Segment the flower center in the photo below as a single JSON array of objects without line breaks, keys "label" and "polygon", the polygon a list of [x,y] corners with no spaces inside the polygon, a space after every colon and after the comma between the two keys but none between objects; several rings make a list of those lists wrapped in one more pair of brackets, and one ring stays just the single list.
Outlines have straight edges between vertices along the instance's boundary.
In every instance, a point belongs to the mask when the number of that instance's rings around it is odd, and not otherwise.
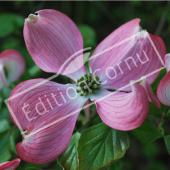
[{"label": "flower center", "polygon": [[80,93],[80,96],[87,96],[88,94],[95,93],[100,89],[100,85],[103,83],[100,81],[99,82],[100,78],[96,75],[92,75],[91,73],[87,73],[89,74],[86,74],[79,79],[77,81],[76,86],[78,87],[77,92],[78,93]]}]

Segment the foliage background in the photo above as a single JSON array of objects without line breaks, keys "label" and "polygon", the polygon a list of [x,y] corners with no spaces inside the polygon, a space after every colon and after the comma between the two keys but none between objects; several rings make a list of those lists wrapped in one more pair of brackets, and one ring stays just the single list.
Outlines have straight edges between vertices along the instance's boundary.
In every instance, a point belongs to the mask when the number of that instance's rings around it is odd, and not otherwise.
[{"label": "foliage background", "polygon": [[[170,2],[166,1],[159,2],[135,1],[124,2],[108,1],[80,1],[82,2],[74,1],[75,2],[67,1],[60,2],[48,1],[37,2],[31,1],[26,2],[24,1],[15,1],[11,2],[0,2],[0,50],[1,52],[6,49],[16,49],[23,55],[26,61],[26,70],[21,79],[17,82],[12,84],[10,88],[12,89],[18,83],[27,79],[39,77],[48,77],[52,74],[42,72],[33,62],[26,49],[23,37],[23,28],[24,20],[30,13],[34,13],[38,10],[43,9],[56,9],[68,15],[79,27],[83,35],[85,44],[83,45],[86,47],[91,46],[94,50],[95,46],[115,29],[129,20],[136,18],[141,18],[141,25],[143,29],[147,29],[148,32],[162,37],[167,47],[167,52],[170,52]],[[135,139],[138,135],[139,131],[129,132],[131,140],[131,145],[126,154],[122,159],[112,165],[106,170],[166,170],[170,169],[170,159],[167,148],[169,148],[170,142],[167,141],[167,147],[166,146],[163,137],[153,142],[149,142],[149,144],[143,144],[146,136],[144,134],[141,138]],[[0,162],[11,160],[17,157],[15,150],[15,145],[22,140],[18,130],[13,124],[9,116],[8,110],[1,99],[0,122]],[[169,115],[167,113],[169,107],[162,106],[161,110],[157,109],[151,104],[149,116],[150,121],[158,127],[163,134],[170,135],[170,126],[168,122]],[[18,168],[18,170],[29,169],[53,169],[58,170],[62,168],[55,161],[51,163],[43,165],[33,165],[28,163],[22,162]],[[86,121],[85,113],[81,113],[77,122],[76,128],[80,128]],[[160,80],[165,74],[165,70],[163,70],[157,80],[153,85],[154,92],[156,92],[157,85]],[[10,90],[4,88],[1,92],[1,98],[4,99],[8,97]],[[97,124],[102,121],[97,117],[97,118],[90,122],[88,127]],[[61,83],[69,81],[61,76],[54,81]],[[149,137],[151,131],[144,126],[144,130],[147,130]],[[91,112],[95,112],[94,108],[91,108]],[[164,130],[160,127],[164,126]],[[155,137],[155,139],[159,137],[159,135]]]}]

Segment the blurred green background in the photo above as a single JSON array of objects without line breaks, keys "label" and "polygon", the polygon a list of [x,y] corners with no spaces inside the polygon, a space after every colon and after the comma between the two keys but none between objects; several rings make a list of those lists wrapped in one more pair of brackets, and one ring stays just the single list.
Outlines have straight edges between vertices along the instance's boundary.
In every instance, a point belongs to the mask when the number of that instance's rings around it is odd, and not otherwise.
[{"label": "blurred green background", "polygon": [[[0,52],[6,49],[16,49],[22,54],[26,61],[27,68],[23,76],[18,82],[11,85],[11,89],[18,83],[27,79],[39,77],[49,77],[50,73],[44,73],[39,69],[35,65],[28,53],[23,38],[23,30],[24,20],[30,13],[34,13],[38,10],[45,9],[56,9],[68,15],[78,26],[83,36],[84,42],[84,47],[90,46],[94,49],[100,41],[104,39],[108,35],[115,29],[129,20],[136,18],[140,18],[142,28],[147,30],[149,33],[159,35],[164,41],[167,48],[167,52],[170,52],[170,2],[166,1],[159,2],[133,1],[126,2],[106,1],[80,1],[82,2],[74,1],[75,2],[67,1],[59,2],[51,1],[36,1],[38,2],[30,1],[26,2],[22,1],[15,1],[11,2],[0,2]],[[131,141],[131,146],[128,150],[124,158],[112,165],[106,170],[170,170],[170,159],[163,137],[150,144],[144,145],[130,133]],[[9,117],[8,111],[5,105],[1,102],[0,120],[4,120],[0,122],[0,162],[6,161],[17,157],[15,153],[15,144],[22,140],[18,130],[15,127]],[[18,169],[19,170],[28,169],[54,169],[56,170],[61,169],[55,162],[43,165],[33,165],[22,162]],[[155,115],[158,122],[161,118],[164,111],[160,110],[160,111],[151,106],[150,112],[150,116]],[[165,74],[165,70],[163,70],[157,81],[153,86],[154,91],[156,91],[157,85],[160,80]],[[2,93],[3,98],[7,98],[10,92],[10,89],[3,89]],[[60,76],[56,81],[60,83],[64,83],[70,81]],[[165,134],[170,135],[170,127],[167,122]],[[77,124],[79,124],[82,120],[81,116],[80,116]],[[168,109],[168,107],[163,107],[163,109]]]}]

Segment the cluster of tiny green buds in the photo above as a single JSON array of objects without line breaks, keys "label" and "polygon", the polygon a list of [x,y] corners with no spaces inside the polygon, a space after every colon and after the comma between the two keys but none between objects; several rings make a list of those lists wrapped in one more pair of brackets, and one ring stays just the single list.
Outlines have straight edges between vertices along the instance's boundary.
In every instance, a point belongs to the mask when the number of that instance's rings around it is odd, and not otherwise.
[{"label": "cluster of tiny green buds", "polygon": [[103,83],[100,81],[99,82],[100,78],[98,76],[94,75],[90,74],[92,73],[87,73],[89,74],[86,74],[79,79],[77,81],[76,86],[78,87],[77,92],[78,93],[80,93],[80,96],[87,96],[88,94],[95,93],[100,89],[100,85]]}]

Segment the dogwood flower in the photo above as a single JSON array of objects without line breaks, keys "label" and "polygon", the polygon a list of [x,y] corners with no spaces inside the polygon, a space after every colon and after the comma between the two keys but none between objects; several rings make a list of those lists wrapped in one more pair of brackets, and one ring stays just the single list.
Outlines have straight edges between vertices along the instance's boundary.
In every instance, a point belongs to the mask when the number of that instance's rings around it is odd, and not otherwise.
[{"label": "dogwood flower", "polygon": [[163,78],[158,85],[157,92],[157,96],[160,102],[164,104],[165,105],[170,106],[170,89],[169,91],[170,87],[170,54],[166,54],[165,57],[165,64],[167,72],[167,73]]},{"label": "dogwood flower", "polygon": [[[163,59],[165,52],[165,47],[164,43],[160,37],[150,34],[146,31],[142,30],[139,24],[140,19],[131,20],[114,31],[99,44],[92,55],[89,60],[90,73],[87,73],[83,59],[83,39],[81,34],[77,27],[71,19],[59,11],[51,10],[41,10],[31,15],[25,20],[24,31],[24,37],[27,48],[33,60],[43,71],[62,74],[74,80],[76,84],[67,84],[65,85],[43,79],[38,79],[28,80],[19,84],[12,90],[9,102],[10,110],[10,114],[16,126],[23,130],[23,141],[16,146],[17,152],[21,159],[34,164],[42,164],[56,159],[67,147],[71,138],[79,112],[88,99],[90,99],[95,102],[98,113],[103,122],[112,128],[124,131],[132,130],[140,126],[147,116],[149,107],[149,101],[153,102],[157,107],[161,106],[152,91],[150,84],[159,76],[159,71],[147,77],[146,76],[161,67],[161,63],[157,55],[157,51]],[[111,92],[111,90],[119,90],[115,92]],[[130,81],[138,81],[135,83]]]},{"label": "dogwood flower", "polygon": [[15,170],[19,164],[20,163],[20,159],[18,158],[11,161],[7,162],[5,162],[0,164],[0,170]]},{"label": "dogwood flower", "polygon": [[11,82],[14,82],[18,80],[24,71],[25,67],[25,62],[22,56],[18,51],[14,50],[4,50],[0,55],[0,88],[1,90],[4,86],[7,87],[9,86]]}]

